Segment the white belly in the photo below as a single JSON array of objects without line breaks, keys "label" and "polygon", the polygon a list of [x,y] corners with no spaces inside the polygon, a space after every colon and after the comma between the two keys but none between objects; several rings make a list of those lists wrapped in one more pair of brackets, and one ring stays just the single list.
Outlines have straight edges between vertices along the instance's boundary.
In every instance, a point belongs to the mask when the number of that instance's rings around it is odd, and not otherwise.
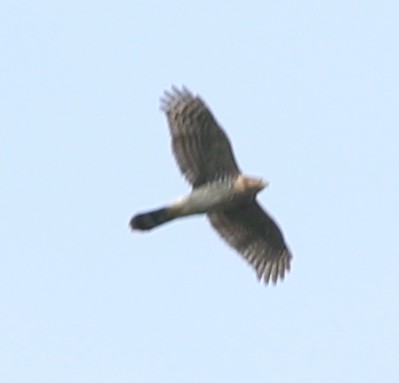
[{"label": "white belly", "polygon": [[209,212],[217,210],[227,206],[235,199],[236,195],[233,189],[230,185],[217,184],[213,185],[207,185],[193,190],[191,194],[177,201],[174,205],[179,211],[181,215],[189,215]]}]

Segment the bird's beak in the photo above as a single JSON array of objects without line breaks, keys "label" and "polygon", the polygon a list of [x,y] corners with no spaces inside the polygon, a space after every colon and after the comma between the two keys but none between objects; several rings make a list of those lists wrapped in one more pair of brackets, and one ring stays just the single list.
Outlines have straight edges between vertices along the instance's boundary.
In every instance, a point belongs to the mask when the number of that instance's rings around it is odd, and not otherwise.
[{"label": "bird's beak", "polygon": [[256,193],[267,187],[269,183],[266,181],[260,178],[249,177],[247,176],[241,175],[237,177],[237,178],[234,186],[237,191],[246,192],[244,191],[250,192],[254,192]]},{"label": "bird's beak", "polygon": [[265,180],[261,179],[260,181],[262,188],[262,189],[267,187],[269,186],[269,182]]},{"label": "bird's beak", "polygon": [[250,178],[249,185],[250,183],[251,187],[258,191],[260,191],[267,187],[269,184],[267,181],[260,178]]}]

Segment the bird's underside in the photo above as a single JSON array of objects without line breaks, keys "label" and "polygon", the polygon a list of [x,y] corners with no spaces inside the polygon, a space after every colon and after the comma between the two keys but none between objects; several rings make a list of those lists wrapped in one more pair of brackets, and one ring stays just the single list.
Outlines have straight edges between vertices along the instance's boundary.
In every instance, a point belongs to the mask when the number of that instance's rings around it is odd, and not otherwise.
[{"label": "bird's underside", "polygon": [[177,218],[197,214],[206,214],[214,228],[226,242],[238,251],[254,268],[260,281],[277,283],[278,278],[282,279],[290,268],[291,254],[285,243],[282,233],[275,223],[256,201],[256,194],[266,186],[265,182],[259,179],[245,176],[241,173],[235,160],[230,142],[203,101],[198,97],[193,95],[186,89],[173,88],[171,92],[166,92],[160,103],[166,115],[172,139],[172,147],[178,165],[182,173],[191,184],[193,188],[190,194],[165,207],[134,216],[129,224],[134,230],[149,230]]}]

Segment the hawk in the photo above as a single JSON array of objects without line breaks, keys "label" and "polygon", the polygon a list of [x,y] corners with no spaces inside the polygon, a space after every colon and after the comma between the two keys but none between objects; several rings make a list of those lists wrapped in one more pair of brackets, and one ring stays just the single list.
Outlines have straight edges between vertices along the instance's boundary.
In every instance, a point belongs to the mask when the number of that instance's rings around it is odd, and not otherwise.
[{"label": "hawk", "polygon": [[181,172],[192,186],[191,193],[169,205],[156,210],[135,215],[129,223],[133,230],[149,230],[177,218],[197,214],[206,214],[212,226],[226,242],[238,251],[256,271],[258,278],[267,284],[271,281],[275,284],[279,278],[283,279],[290,268],[291,254],[285,243],[282,233],[274,221],[262,208],[256,200],[256,194],[267,186],[267,182],[261,179],[246,176],[240,170],[234,157],[229,139],[201,98],[192,94],[189,90],[172,87],[172,91],[166,91],[161,99],[161,108],[166,114],[172,141],[173,152]]}]

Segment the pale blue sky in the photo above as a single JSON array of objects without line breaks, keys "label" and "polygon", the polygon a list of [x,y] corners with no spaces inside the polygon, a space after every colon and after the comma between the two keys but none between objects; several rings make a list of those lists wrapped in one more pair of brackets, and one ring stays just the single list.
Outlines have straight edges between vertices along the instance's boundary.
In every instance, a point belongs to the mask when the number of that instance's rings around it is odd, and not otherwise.
[{"label": "pale blue sky", "polygon": [[[5,1],[0,5],[0,164],[1,168],[0,315],[0,381],[5,383],[104,382],[174,383],[219,382],[395,383],[399,381],[399,277],[398,223],[399,155],[399,3],[395,1],[111,1]],[[218,237],[204,217],[184,219],[147,234],[131,233],[127,223],[133,213],[158,206],[188,192],[189,187],[179,173],[171,153],[167,123],[159,107],[159,96],[173,84],[183,84],[203,97],[229,135],[242,170],[269,180],[271,185],[259,195],[260,201],[280,224],[294,256],[291,273],[277,287],[259,285],[252,269]]]}]

